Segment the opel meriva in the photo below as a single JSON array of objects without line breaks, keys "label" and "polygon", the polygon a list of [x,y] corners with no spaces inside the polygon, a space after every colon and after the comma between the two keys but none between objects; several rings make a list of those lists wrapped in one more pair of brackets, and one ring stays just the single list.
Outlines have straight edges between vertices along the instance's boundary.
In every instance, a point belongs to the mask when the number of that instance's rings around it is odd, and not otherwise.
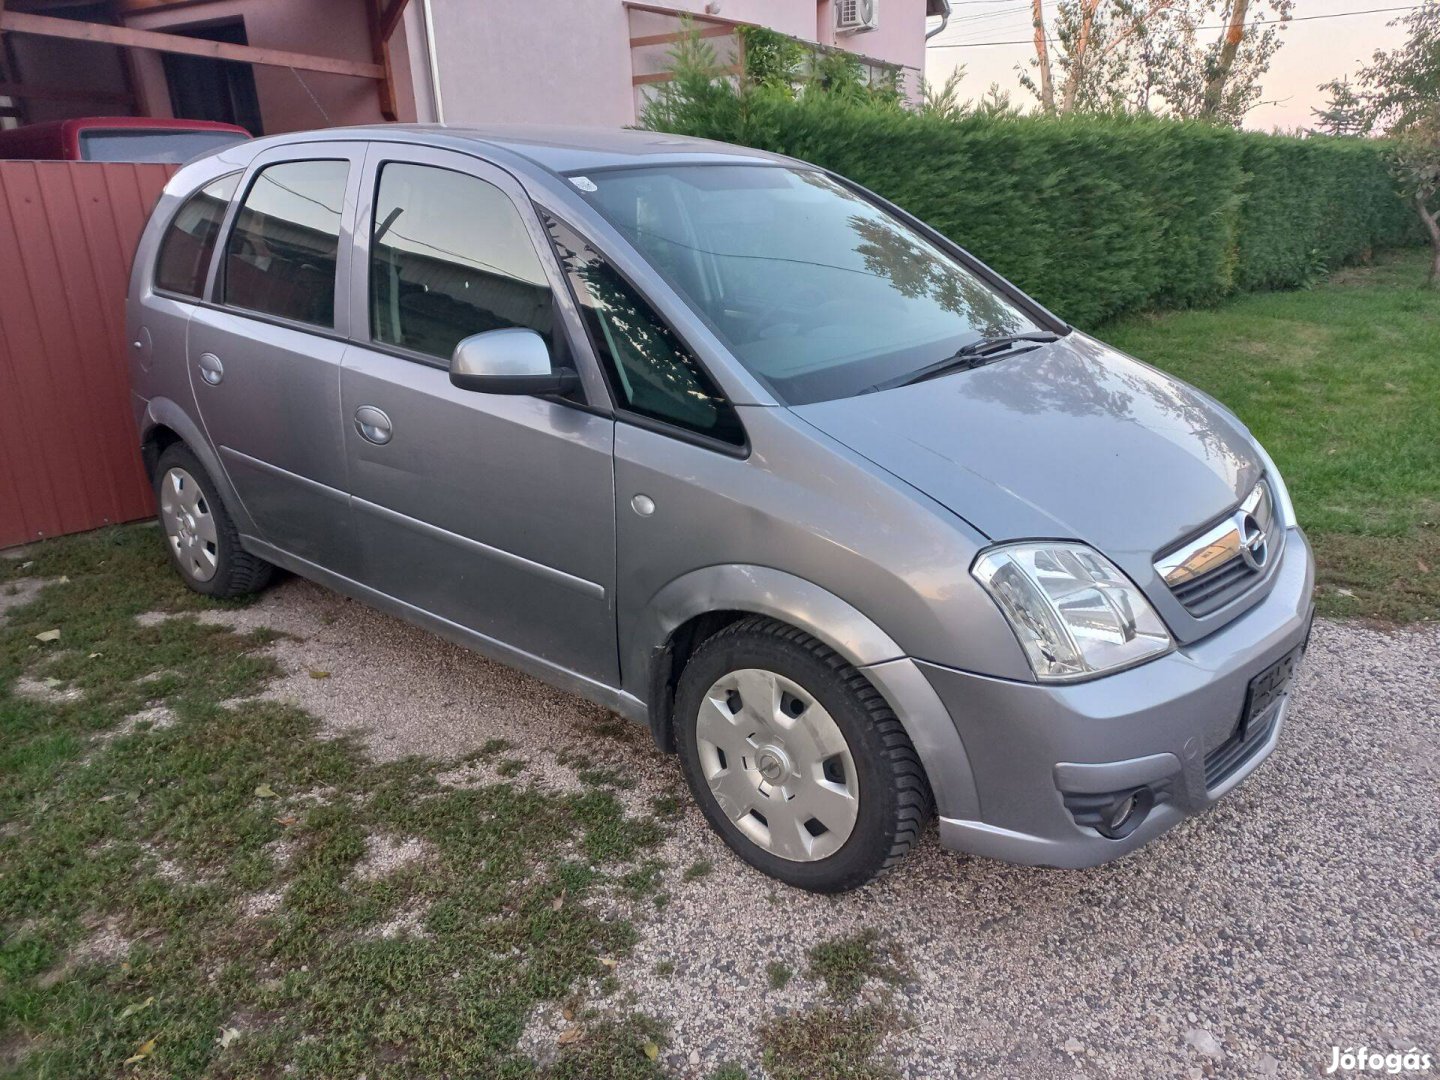
[{"label": "opel meriva", "polygon": [[780,156],[654,133],[384,126],[285,136],[240,144],[185,166],[170,181],[138,248],[128,300],[135,410],[171,559],[189,587],[217,597],[258,590],[277,566],[325,584],[647,724],[659,746],[674,751],[707,820],[742,858],[774,878],[815,891],[851,889],[903,857],[937,809],[943,846],[1021,863],[1083,868],[1129,852],[1227,793],[1275,747],[1311,618],[1312,560],[1279,472],[1241,422],[1211,398],[1078,332],[936,231],[841,176]]}]

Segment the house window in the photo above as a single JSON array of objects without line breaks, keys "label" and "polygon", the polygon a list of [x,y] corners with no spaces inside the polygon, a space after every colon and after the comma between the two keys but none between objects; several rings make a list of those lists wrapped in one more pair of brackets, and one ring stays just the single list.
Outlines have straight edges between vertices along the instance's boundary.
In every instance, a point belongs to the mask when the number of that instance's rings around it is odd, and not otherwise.
[{"label": "house window", "polygon": [[[256,136],[262,135],[263,131],[252,65],[242,62],[179,54],[164,53],[163,63],[170,94],[173,115],[178,118],[223,122],[242,126]],[[233,20],[222,23],[184,28],[167,28],[168,33],[206,40],[244,45],[249,43],[242,20]]]}]

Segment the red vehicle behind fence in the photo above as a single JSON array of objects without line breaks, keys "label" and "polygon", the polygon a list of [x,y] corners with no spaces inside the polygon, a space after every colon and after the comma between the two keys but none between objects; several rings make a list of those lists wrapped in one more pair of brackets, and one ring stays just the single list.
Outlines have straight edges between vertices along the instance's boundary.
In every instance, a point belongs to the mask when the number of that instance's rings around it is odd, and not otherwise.
[{"label": "red vehicle behind fence", "polygon": [[208,121],[138,117],[105,116],[59,120],[0,131],[0,159],[69,160],[123,162],[155,162],[181,164],[203,154],[209,153],[251,138],[249,131],[236,125]]}]

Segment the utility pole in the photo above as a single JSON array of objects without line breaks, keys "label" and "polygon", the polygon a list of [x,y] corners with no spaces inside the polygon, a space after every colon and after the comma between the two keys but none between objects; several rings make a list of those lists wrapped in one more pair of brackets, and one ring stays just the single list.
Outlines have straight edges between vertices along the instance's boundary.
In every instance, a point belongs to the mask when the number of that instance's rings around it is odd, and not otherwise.
[{"label": "utility pole", "polygon": [[1032,0],[1032,18],[1034,30],[1034,41],[1040,72],[1041,103],[1044,112],[1052,115],[1055,111],[1055,100],[1044,23],[1043,0]]}]

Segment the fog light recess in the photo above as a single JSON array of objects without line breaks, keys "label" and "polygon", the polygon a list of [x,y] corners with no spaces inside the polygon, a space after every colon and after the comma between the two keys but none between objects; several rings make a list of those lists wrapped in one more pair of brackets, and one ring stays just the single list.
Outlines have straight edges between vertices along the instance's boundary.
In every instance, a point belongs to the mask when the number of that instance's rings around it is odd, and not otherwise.
[{"label": "fog light recess", "polygon": [[1104,836],[1111,839],[1122,839],[1132,833],[1144,820],[1154,805],[1154,795],[1150,788],[1144,787],[1121,794],[1104,810],[1102,819],[1095,828]]},{"label": "fog light recess", "polygon": [[1161,781],[1155,784],[1106,792],[1061,792],[1064,804],[1078,826],[1093,830],[1107,839],[1120,840],[1134,832],[1144,821],[1155,807],[1170,798],[1169,781]]}]

